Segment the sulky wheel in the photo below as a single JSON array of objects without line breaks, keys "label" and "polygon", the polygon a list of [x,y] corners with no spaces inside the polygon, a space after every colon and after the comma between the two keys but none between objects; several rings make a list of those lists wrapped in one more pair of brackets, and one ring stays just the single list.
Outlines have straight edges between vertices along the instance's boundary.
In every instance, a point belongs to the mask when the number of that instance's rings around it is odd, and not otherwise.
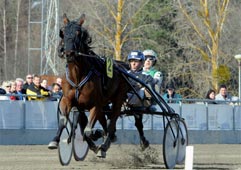
[{"label": "sulky wheel", "polygon": [[80,161],[84,160],[87,154],[89,149],[88,144],[87,142],[83,140],[83,136],[81,130],[81,128],[78,122],[76,130],[75,131],[73,142],[73,149],[74,157],[76,161]]},{"label": "sulky wheel", "polygon": [[178,127],[179,131],[178,138],[179,142],[178,143],[178,152],[176,162],[178,164],[182,164],[184,162],[185,158],[186,151],[186,147],[188,144],[188,133],[186,124],[184,120],[185,119],[179,118],[181,119],[177,119]]},{"label": "sulky wheel", "polygon": [[177,124],[175,120],[170,120],[167,124],[165,130],[164,129],[163,147],[163,152],[164,162],[167,169],[172,169],[174,168],[176,164],[176,160],[178,151],[178,141],[179,143],[178,136],[178,129]]},{"label": "sulky wheel", "polygon": [[69,121],[68,119],[66,126],[63,130],[60,136],[60,138],[58,150],[60,163],[63,165],[68,165],[70,162],[72,155],[72,140],[70,136],[69,138],[69,136],[71,132],[71,126]]}]

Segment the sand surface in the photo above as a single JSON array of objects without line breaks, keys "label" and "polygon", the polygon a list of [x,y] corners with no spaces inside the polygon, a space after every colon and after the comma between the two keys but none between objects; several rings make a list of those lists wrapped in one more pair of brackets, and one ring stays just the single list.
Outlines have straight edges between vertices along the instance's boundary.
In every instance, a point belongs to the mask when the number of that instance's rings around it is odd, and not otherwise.
[{"label": "sand surface", "polygon": [[[107,151],[107,156],[104,160],[99,158],[90,150],[85,160],[77,162],[73,158],[68,166],[62,166],[59,161],[58,154],[57,150],[50,150],[44,145],[13,145],[9,146],[3,145],[0,146],[0,170],[49,170],[68,169],[72,170],[79,169],[89,169],[93,170],[98,169],[100,170],[113,169],[165,169],[162,152],[162,145],[150,145],[150,148],[143,152],[140,149],[139,145],[122,145],[112,144],[111,148]],[[194,145],[194,160],[193,169],[241,169],[241,145],[219,145],[214,144],[212,145]],[[184,169],[184,165],[178,165],[175,169]]]}]

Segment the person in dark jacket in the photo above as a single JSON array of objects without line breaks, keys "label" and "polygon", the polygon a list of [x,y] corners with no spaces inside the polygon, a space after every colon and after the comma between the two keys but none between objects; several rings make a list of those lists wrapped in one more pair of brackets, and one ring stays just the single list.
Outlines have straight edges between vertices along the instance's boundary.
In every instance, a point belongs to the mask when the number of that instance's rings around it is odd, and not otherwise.
[{"label": "person in dark jacket", "polygon": [[2,88],[0,88],[0,94],[6,94],[6,91]]},{"label": "person in dark jacket", "polygon": [[[157,80],[154,79],[151,75],[147,74],[143,71],[143,66],[145,59],[145,58],[144,54],[140,51],[137,50],[135,51],[130,52],[127,59],[130,65],[130,70],[127,72],[131,74],[142,81],[147,85],[149,85],[153,90]],[[141,98],[144,99],[144,97],[149,98],[151,98],[151,96],[140,83],[132,79],[129,79],[131,83],[135,89],[138,93]],[[130,105],[137,106],[137,107],[142,106],[142,102],[139,99],[135,94],[128,94],[128,102]],[[152,103],[148,101],[144,101],[144,106],[151,108],[152,108]]]},{"label": "person in dark jacket", "polygon": [[29,73],[26,77],[26,80],[24,81],[27,81],[23,84],[22,91],[23,94],[26,94],[27,89],[29,85],[33,83],[33,76],[30,74]]},{"label": "person in dark jacket", "polygon": [[172,84],[168,84],[166,88],[167,92],[162,96],[164,100],[168,103],[179,103],[181,101],[182,97],[181,95],[175,92],[175,89],[173,85]]},{"label": "person in dark jacket", "polygon": [[33,83],[29,85],[27,89],[26,94],[30,96],[27,96],[28,100],[45,100],[47,96],[48,97],[49,97],[51,93],[50,91],[44,88],[40,85],[41,80],[39,76],[37,75],[36,74],[33,78]]}]

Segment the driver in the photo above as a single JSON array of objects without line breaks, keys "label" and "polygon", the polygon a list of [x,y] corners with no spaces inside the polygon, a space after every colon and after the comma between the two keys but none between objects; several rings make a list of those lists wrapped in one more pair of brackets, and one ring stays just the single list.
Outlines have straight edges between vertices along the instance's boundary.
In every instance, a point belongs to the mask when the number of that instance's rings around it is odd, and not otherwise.
[{"label": "driver", "polygon": [[[140,51],[136,50],[137,51],[131,51],[128,56],[127,60],[128,60],[130,66],[130,70],[127,72],[133,75],[137,78],[144,82],[147,85],[152,87],[150,88],[153,88],[157,81],[149,75],[144,72],[143,70],[143,66],[145,59],[145,58],[144,54]],[[145,89],[141,84],[130,78],[130,81],[142,99],[145,97],[150,99],[151,97],[149,93],[145,91]],[[140,107],[142,106],[142,102],[139,99],[135,94],[128,94],[128,104],[135,107]],[[151,104],[150,102],[146,101],[144,102],[144,106],[150,106]]]},{"label": "driver", "polygon": [[160,92],[161,85],[162,83],[163,77],[162,73],[154,68],[155,65],[157,61],[157,56],[156,52],[152,51],[154,50],[146,49],[148,50],[144,50],[143,53],[145,57],[145,60],[143,69],[144,73],[145,73],[152,76],[156,81],[155,88],[155,89],[159,94]]}]

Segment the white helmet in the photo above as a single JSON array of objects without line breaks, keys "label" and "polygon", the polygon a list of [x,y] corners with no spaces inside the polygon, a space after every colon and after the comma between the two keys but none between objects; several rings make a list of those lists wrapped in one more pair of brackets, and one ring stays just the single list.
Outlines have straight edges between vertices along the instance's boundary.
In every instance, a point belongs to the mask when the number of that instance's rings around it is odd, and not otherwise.
[{"label": "white helmet", "polygon": [[157,60],[157,56],[156,52],[152,51],[154,50],[146,49],[148,50],[144,50],[143,53],[145,57],[146,58],[151,57],[153,60],[153,67],[155,65]]}]

